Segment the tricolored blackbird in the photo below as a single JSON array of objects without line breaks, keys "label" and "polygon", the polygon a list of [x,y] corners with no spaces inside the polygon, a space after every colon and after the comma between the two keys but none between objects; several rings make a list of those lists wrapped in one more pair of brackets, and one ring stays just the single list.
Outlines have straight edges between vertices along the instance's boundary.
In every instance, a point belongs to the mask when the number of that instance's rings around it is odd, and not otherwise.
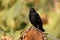
[{"label": "tricolored blackbird", "polygon": [[43,32],[45,31],[43,28],[43,24],[41,19],[37,12],[36,12],[34,8],[30,8],[29,19],[32,25],[36,28],[37,28]]}]

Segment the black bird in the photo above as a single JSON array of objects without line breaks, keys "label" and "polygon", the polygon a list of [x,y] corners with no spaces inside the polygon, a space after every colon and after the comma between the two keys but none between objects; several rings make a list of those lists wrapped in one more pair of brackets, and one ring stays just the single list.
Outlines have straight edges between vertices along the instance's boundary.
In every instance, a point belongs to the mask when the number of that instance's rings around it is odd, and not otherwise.
[{"label": "black bird", "polygon": [[30,8],[29,19],[32,25],[36,28],[37,28],[43,32],[45,31],[43,28],[43,24],[41,19],[37,12],[36,12],[34,8]]}]

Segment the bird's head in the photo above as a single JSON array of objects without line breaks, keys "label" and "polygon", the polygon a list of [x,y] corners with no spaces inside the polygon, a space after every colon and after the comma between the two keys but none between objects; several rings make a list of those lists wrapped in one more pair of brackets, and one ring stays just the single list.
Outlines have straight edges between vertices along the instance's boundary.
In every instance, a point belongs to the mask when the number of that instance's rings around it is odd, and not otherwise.
[{"label": "bird's head", "polygon": [[30,13],[36,13],[35,9],[34,8],[30,8]]}]

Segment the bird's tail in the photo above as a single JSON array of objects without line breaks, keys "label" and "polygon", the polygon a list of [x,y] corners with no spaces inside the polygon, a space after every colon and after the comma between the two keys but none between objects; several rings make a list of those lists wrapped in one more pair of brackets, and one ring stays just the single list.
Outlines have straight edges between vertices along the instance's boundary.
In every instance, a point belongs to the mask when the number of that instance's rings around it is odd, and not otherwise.
[{"label": "bird's tail", "polygon": [[37,28],[43,32],[45,31],[42,26],[39,26],[39,28]]},{"label": "bird's tail", "polygon": [[41,31],[44,32],[45,31],[42,27]]}]

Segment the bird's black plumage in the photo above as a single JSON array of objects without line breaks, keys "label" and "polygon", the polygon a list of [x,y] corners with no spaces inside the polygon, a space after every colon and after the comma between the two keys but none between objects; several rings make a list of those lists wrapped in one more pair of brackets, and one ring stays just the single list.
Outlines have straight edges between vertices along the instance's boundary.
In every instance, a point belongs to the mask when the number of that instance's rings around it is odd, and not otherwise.
[{"label": "bird's black plumage", "polygon": [[37,12],[36,12],[34,8],[30,8],[29,19],[32,25],[36,28],[37,28],[43,32],[44,32],[44,30],[42,26],[43,26],[42,20],[41,19]]}]

